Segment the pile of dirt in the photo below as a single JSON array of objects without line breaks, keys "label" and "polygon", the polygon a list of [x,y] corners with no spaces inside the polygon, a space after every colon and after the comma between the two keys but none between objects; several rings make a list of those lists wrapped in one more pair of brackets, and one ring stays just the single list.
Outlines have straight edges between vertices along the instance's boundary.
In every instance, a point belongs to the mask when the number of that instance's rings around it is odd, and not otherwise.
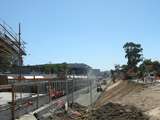
[{"label": "pile of dirt", "polygon": [[[57,114],[54,118],[54,120],[149,120],[149,118],[145,115],[142,112],[142,111],[132,106],[125,105],[121,105],[116,103],[111,103],[111,102],[104,105],[97,109],[93,110],[90,112],[87,107],[82,106],[78,104],[77,103],[73,104],[72,109],[70,107],[70,110],[66,113],[61,113]],[[75,113],[76,111],[76,115]]]},{"label": "pile of dirt", "polygon": [[79,112],[85,112],[87,108],[87,107],[84,106],[77,103],[74,103],[71,105],[73,110],[75,110]]},{"label": "pile of dirt", "polygon": [[106,104],[110,102],[114,103],[115,104],[121,104],[122,106],[126,105],[131,106],[135,106],[136,108],[141,110],[142,112],[150,117],[150,120],[160,120],[160,83],[152,84],[150,84],[136,83],[136,81],[122,80],[120,80],[113,84],[108,87],[101,96],[96,102],[94,107],[97,109],[99,109]]},{"label": "pile of dirt", "polygon": [[101,107],[97,109],[92,111],[92,114],[91,118],[88,119],[92,120],[90,119],[95,120],[148,120],[150,119],[141,112],[141,111],[136,108],[132,106],[126,106],[128,105],[123,106],[119,104],[115,103],[108,103],[106,104]]},{"label": "pile of dirt", "polygon": [[125,80],[121,80],[116,83],[108,87],[97,101],[95,105],[96,108],[97,106],[97,108],[102,106],[108,102],[120,101],[125,96],[129,94],[139,93],[139,92],[144,90],[146,87],[144,85],[135,83],[136,82],[129,81],[127,80],[123,81]]}]

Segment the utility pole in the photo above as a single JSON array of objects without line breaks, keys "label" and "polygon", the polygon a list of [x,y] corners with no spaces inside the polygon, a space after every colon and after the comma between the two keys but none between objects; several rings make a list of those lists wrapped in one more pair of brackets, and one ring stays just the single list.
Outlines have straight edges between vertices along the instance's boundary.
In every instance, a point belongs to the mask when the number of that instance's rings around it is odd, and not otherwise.
[{"label": "utility pole", "polygon": [[18,39],[18,43],[19,51],[18,55],[19,59],[18,62],[19,60],[19,79],[21,82],[22,70],[21,72],[22,62],[22,55],[21,51],[22,53],[21,48],[21,24],[19,22],[19,26]]},{"label": "utility pole", "polygon": [[[19,76],[18,74],[19,79],[18,79],[20,83],[22,79],[22,56],[21,43],[21,25],[19,22],[19,26],[18,39],[18,46],[19,50],[18,55],[19,61],[18,59],[19,64],[18,69],[19,67]],[[22,92],[23,88],[22,86],[20,93],[21,105],[22,103]]]}]

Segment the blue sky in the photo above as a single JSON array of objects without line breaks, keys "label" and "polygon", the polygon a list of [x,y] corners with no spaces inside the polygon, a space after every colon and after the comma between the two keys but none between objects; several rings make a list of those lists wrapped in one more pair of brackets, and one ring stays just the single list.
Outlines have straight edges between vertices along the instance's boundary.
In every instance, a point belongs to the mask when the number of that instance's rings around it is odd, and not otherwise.
[{"label": "blue sky", "polygon": [[1,0],[0,14],[0,18],[4,20],[18,32],[18,23],[21,22],[22,26],[22,37],[26,43],[26,50],[28,55],[24,59],[24,64],[40,64],[52,62],[53,63],[69,62],[78,63],[85,63],[92,66],[94,68],[99,68],[103,70],[113,68],[115,64],[125,64],[126,62],[124,56],[123,45],[127,42],[132,41],[141,44],[144,49],[143,53],[145,58],[151,58],[155,60],[159,60],[160,56],[159,52],[160,48],[160,0]]}]

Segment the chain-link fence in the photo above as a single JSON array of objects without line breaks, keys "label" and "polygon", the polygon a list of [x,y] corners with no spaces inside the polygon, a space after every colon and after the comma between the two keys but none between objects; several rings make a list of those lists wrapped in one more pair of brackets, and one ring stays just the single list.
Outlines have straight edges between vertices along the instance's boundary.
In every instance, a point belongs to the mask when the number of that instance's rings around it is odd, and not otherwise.
[{"label": "chain-link fence", "polygon": [[[23,115],[33,111],[37,110],[43,106],[50,104],[59,99],[62,98],[63,102],[69,101],[68,102],[69,104],[73,102],[78,96],[80,90],[85,88],[89,86],[89,81],[86,79],[69,79],[65,80],[48,80],[35,82],[31,81],[27,82],[18,82],[14,84],[10,85],[10,89],[4,90],[6,91],[1,91],[0,94],[4,93],[4,97],[7,97],[5,101],[5,99],[3,100],[7,103],[3,103],[0,107],[0,120],[13,120],[16,118],[18,118]],[[51,106],[54,107],[56,106]]]}]

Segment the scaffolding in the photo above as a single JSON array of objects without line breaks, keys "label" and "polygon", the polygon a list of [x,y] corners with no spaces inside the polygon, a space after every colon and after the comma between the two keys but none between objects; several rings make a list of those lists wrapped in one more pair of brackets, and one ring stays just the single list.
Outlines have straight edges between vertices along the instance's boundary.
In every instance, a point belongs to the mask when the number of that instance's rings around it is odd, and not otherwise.
[{"label": "scaffolding", "polygon": [[17,65],[18,64],[19,58],[19,54],[24,55],[26,55],[25,50],[25,42],[20,38],[19,40],[18,34],[15,32],[14,31],[7,23],[0,19],[0,56],[8,56],[12,57],[13,61],[17,61]]}]

